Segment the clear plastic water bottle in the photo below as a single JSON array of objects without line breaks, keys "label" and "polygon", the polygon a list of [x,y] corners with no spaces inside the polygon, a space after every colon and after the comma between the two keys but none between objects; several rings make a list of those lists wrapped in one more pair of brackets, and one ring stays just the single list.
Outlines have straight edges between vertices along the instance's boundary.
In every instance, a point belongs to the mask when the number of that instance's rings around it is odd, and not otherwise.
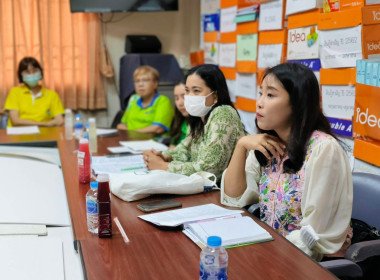
[{"label": "clear plastic water bottle", "polygon": [[89,118],[89,139],[90,151],[93,155],[93,153],[97,153],[97,142],[96,125],[96,119],[94,118]]},{"label": "clear plastic water bottle", "polygon": [[98,182],[94,181],[96,182],[91,182],[90,187],[91,187],[89,191],[87,192],[86,197],[87,220],[88,231],[92,233],[98,233],[98,222],[99,224],[98,207],[97,195],[98,187]]},{"label": "clear plastic water bottle", "polygon": [[90,127],[89,123],[87,123],[84,125],[83,138],[90,140],[89,139],[89,125]]},{"label": "clear plastic water bottle", "polygon": [[80,139],[83,135],[83,132],[84,128],[81,114],[76,114],[75,119],[74,130],[74,134],[76,139]]},{"label": "clear plastic water bottle", "polygon": [[73,138],[73,118],[71,109],[66,109],[65,112],[65,136],[66,140],[72,140]]},{"label": "clear plastic water bottle", "polygon": [[200,257],[200,280],[228,280],[227,273],[228,259],[228,255],[225,249],[221,246],[222,242],[221,238],[218,236],[210,236],[207,240],[207,247],[203,248]]}]

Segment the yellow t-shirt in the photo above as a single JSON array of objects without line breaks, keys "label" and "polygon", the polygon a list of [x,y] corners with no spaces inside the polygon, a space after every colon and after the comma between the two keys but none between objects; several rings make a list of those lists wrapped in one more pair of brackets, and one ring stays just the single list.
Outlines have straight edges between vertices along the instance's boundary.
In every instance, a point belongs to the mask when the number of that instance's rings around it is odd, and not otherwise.
[{"label": "yellow t-shirt", "polygon": [[[54,91],[41,87],[40,94],[35,97],[33,97],[31,92],[27,86],[16,86],[11,89],[9,93],[5,103],[4,110],[15,110],[19,111],[19,118],[40,122],[47,122],[51,120],[56,116],[60,114],[64,114],[65,111],[58,94]],[[8,127],[12,126],[10,119],[8,122]]]}]

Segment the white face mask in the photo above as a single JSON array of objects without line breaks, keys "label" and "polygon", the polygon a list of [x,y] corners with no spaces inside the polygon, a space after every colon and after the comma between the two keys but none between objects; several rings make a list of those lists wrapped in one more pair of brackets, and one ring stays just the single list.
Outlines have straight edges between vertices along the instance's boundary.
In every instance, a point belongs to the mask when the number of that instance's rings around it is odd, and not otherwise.
[{"label": "white face mask", "polygon": [[209,94],[210,95],[204,96],[195,96],[185,95],[184,98],[184,105],[186,109],[186,110],[191,116],[202,117],[208,114],[208,112],[212,109],[213,105],[211,106],[206,106],[206,98],[212,94],[214,93],[214,91]]}]

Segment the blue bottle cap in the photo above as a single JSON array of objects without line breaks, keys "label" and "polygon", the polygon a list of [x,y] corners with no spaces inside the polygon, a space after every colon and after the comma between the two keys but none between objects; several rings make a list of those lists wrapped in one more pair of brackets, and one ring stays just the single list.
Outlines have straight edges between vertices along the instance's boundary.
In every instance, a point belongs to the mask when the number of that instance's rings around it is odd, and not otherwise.
[{"label": "blue bottle cap", "polygon": [[97,189],[98,187],[98,182],[96,181],[94,181],[90,183],[90,187],[93,189]]},{"label": "blue bottle cap", "polygon": [[217,247],[221,246],[222,242],[222,241],[221,237],[217,236],[211,236],[209,237],[208,237],[207,241],[207,245],[213,247]]},{"label": "blue bottle cap", "polygon": [[86,123],[85,126],[87,128],[89,128],[89,123]]},{"label": "blue bottle cap", "polygon": [[81,114],[76,114],[77,119],[78,118],[81,118]]}]

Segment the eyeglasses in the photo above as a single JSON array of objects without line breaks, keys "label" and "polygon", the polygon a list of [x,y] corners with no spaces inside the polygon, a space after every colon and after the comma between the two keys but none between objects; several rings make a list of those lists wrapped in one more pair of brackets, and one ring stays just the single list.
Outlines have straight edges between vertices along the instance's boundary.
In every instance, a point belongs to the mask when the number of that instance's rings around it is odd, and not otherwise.
[{"label": "eyeglasses", "polygon": [[134,80],[134,84],[140,84],[138,83],[146,84],[152,80],[150,79],[136,79],[138,80]]}]

